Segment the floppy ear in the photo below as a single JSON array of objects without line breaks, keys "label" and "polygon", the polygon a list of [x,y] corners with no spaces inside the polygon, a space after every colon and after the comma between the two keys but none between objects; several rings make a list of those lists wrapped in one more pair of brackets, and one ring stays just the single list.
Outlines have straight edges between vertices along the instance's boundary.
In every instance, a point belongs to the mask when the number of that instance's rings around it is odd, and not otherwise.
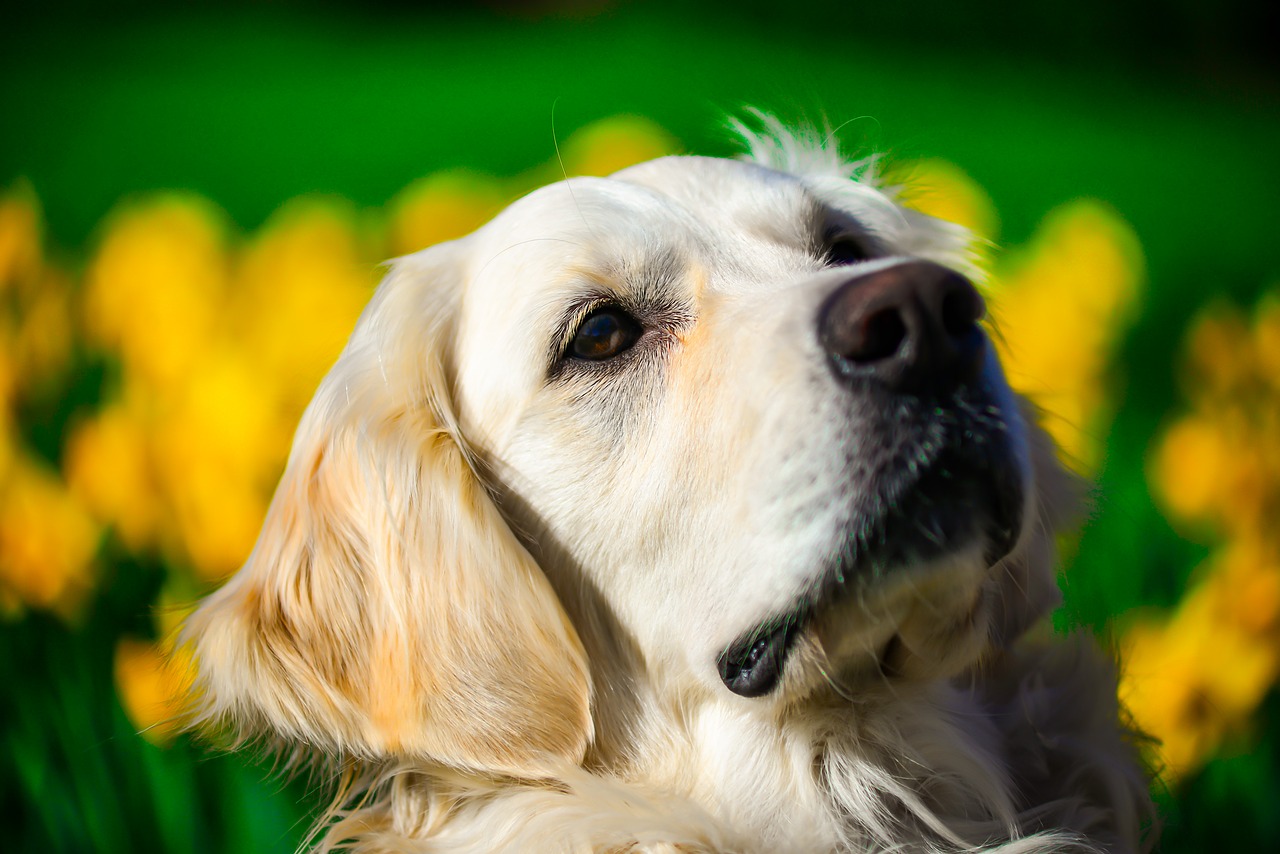
[{"label": "floppy ear", "polygon": [[1032,474],[1032,489],[1027,503],[1023,537],[1014,551],[998,565],[997,590],[991,635],[996,646],[1009,646],[1061,603],[1062,596],[1056,580],[1057,547],[1056,535],[1063,528],[1077,521],[1083,504],[1084,484],[1080,478],[1067,470],[1059,461],[1054,440],[1037,424],[1035,406],[1022,400],[1022,412],[1027,432],[1027,442]]},{"label": "floppy ear", "polygon": [[371,758],[397,756],[518,775],[545,773],[561,762],[580,762],[591,734],[587,664],[580,642],[542,572],[512,533],[470,467],[453,422],[446,368],[451,326],[460,287],[460,245],[451,244],[399,261],[366,310],[342,355],[302,417],[289,461],[254,550],[239,573],[191,616],[181,638],[197,662],[192,714],[196,724],[227,726],[240,738],[271,735],[333,753]]}]

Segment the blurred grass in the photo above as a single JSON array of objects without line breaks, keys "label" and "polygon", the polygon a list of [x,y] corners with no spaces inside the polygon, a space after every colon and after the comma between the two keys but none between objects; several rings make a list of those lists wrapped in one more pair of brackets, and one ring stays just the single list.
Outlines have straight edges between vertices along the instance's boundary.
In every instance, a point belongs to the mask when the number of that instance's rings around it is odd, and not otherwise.
[{"label": "blurred grass", "polygon": [[[85,7],[83,26],[31,16],[0,36],[0,187],[27,178],[42,202],[53,256],[76,270],[102,236],[98,225],[123,197],[166,189],[187,189],[213,200],[242,232],[256,231],[288,198],[317,194],[339,196],[364,211],[380,211],[412,181],[446,167],[499,176],[525,175],[555,160],[555,145],[603,115],[646,115],[699,154],[731,153],[721,116],[748,104],[776,110],[785,118],[829,116],[848,143],[888,151],[894,161],[938,156],[958,165],[989,193],[1000,218],[999,243],[1024,244],[1048,211],[1078,196],[1104,200],[1132,225],[1143,247],[1149,283],[1142,313],[1120,347],[1110,379],[1119,409],[1105,436],[1094,511],[1063,580],[1068,598],[1059,622],[1088,625],[1108,637],[1116,615],[1140,606],[1174,606],[1214,540],[1188,541],[1151,500],[1144,466],[1154,438],[1184,404],[1176,380],[1182,336],[1194,312],[1216,294],[1248,306],[1262,288],[1280,281],[1271,215],[1280,189],[1280,98],[1274,77],[1257,73],[1209,78],[1172,62],[1144,72],[1140,63],[1102,62],[1067,47],[1048,59],[1026,44],[997,50],[937,36],[917,47],[906,32],[885,40],[845,19],[768,28],[718,8],[621,6],[593,18],[513,17],[479,9],[434,18],[397,11],[387,19],[334,11],[309,17],[288,5],[251,13],[157,11],[117,21]],[[289,851],[301,836],[302,783],[284,787],[244,758],[212,756],[182,740],[165,750],[137,737],[119,705],[111,677],[114,640],[124,634],[147,637],[164,570],[112,551],[79,625],[36,613],[1,624],[0,807],[19,819],[18,850],[97,851]],[[1273,689],[1249,731],[1237,733],[1203,770],[1166,795],[1166,851],[1265,849],[1280,843],[1272,805],[1280,801],[1280,705]],[[18,420],[27,444],[50,463],[61,463],[63,435],[76,413],[119,384],[115,366],[81,351],[68,378],[24,398]]]}]

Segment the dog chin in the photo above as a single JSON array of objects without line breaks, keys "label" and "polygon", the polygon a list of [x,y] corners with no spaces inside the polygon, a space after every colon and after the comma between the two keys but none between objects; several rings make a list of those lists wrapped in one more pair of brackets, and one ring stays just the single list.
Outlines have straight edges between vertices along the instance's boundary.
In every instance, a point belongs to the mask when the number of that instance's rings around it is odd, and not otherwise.
[{"label": "dog chin", "polygon": [[[991,567],[987,559],[988,546],[976,537],[970,545],[915,565],[901,567],[889,578],[854,595],[841,598],[815,613],[810,626],[811,657],[817,658],[823,682],[835,681],[850,688],[907,679],[931,679],[951,675],[974,661],[985,645],[988,616],[985,592]],[[796,670],[807,669],[798,655]],[[811,681],[798,673],[800,683]]]},{"label": "dog chin", "polygon": [[987,644],[989,619],[988,580],[997,569],[989,560],[993,547],[980,535],[942,554],[896,567],[893,572],[870,583],[858,583],[853,590],[826,585],[826,593],[761,626],[725,650],[719,661],[721,679],[729,690],[746,698],[774,693],[790,699],[807,695],[824,686],[856,690],[868,685],[951,676],[974,662]]},{"label": "dog chin", "polygon": [[800,599],[740,637],[720,654],[717,663],[721,680],[730,691],[745,697],[762,697],[781,685],[784,695],[805,688],[808,673],[855,682],[870,674],[881,680],[951,675],[974,661],[985,645],[991,616],[984,592],[987,580],[1015,548],[1023,533],[1028,489],[1027,472],[1015,447],[1002,435],[977,449],[956,444],[943,451],[930,466],[906,475],[898,471],[883,479],[875,505],[880,512],[855,512],[833,552]]}]

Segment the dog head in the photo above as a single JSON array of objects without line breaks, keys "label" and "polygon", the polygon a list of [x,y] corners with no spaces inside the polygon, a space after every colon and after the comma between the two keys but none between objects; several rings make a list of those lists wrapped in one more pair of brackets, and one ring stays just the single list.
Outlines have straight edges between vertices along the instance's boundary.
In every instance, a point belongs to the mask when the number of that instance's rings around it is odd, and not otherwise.
[{"label": "dog head", "polygon": [[305,415],[259,542],[243,570],[192,617],[185,636],[196,652],[198,716],[331,751],[528,775],[580,760],[624,688],[601,680],[643,681],[651,696],[710,697],[766,710],[796,704],[832,683],[852,692],[891,680],[947,678],[1016,636],[1057,602],[1050,566],[1051,534],[1066,483],[1050,448],[1007,387],[982,323],[964,231],[907,209],[836,156],[788,140],[758,141],[754,163],[682,156],[645,163],[605,179],[575,178],[531,193],[472,235],[397,261]]}]

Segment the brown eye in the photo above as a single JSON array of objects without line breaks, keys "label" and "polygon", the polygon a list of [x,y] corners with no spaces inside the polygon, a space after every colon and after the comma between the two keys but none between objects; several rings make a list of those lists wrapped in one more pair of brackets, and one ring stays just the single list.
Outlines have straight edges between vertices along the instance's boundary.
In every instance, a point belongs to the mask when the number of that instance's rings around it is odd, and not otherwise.
[{"label": "brown eye", "polygon": [[568,355],[574,358],[596,361],[613,358],[633,346],[640,337],[643,331],[639,323],[627,313],[616,307],[605,307],[592,312],[581,324],[571,344]]},{"label": "brown eye", "polygon": [[829,239],[825,262],[829,266],[844,266],[869,260],[871,256],[869,252],[861,242],[851,237],[837,236]]}]

